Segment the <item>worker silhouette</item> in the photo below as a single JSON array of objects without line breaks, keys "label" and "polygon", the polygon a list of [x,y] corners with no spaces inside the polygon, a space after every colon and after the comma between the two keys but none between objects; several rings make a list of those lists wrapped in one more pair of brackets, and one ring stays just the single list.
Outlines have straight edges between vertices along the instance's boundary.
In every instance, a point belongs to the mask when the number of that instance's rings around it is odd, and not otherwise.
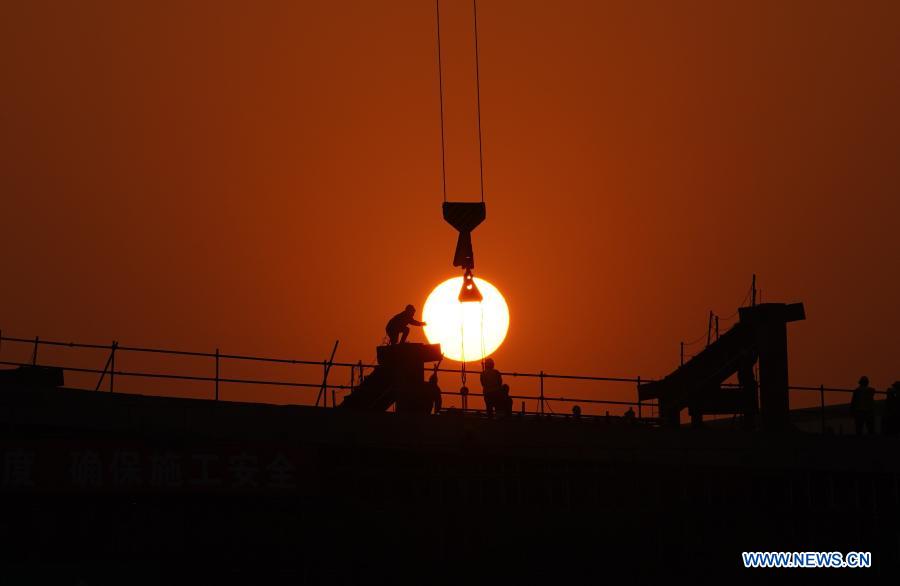
[{"label": "worker silhouette", "polygon": [[398,336],[400,343],[405,343],[409,334],[409,325],[420,326],[425,326],[427,322],[421,322],[413,319],[416,311],[414,305],[407,305],[404,311],[393,316],[388,322],[386,326],[386,332],[389,339],[389,344],[394,345],[398,343]]},{"label": "worker silhouette", "polygon": [[[481,373],[480,378],[487,413],[488,417],[492,417],[495,411],[500,412],[506,412],[507,401],[511,402],[508,396],[508,386],[503,384],[501,373],[495,368],[495,364],[493,358],[487,358],[484,362],[483,372]],[[506,395],[504,395],[504,387],[506,387]]]},{"label": "worker silhouette", "polygon": [[867,376],[862,376],[859,380],[859,385],[853,392],[851,403],[851,409],[853,413],[855,421],[856,435],[862,435],[864,429],[867,429],[869,434],[874,434],[874,389],[869,386],[869,380]]},{"label": "worker silhouette", "polygon": [[511,417],[512,413],[512,399],[510,396],[509,384],[503,384],[501,387],[501,393],[498,399],[498,405],[496,405],[497,411]]},{"label": "worker silhouette", "polygon": [[438,373],[437,375],[438,365],[435,365],[433,372],[430,376],[427,384],[427,388],[433,411],[436,414],[440,412],[442,405],[442,397],[441,390],[438,384]]}]

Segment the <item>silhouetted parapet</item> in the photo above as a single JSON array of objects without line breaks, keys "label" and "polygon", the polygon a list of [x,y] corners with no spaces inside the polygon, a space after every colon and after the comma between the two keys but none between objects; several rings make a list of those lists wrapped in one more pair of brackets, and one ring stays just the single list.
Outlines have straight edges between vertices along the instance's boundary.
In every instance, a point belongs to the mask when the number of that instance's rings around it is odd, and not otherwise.
[{"label": "silhouetted parapet", "polygon": [[765,322],[784,323],[784,324],[795,321],[803,321],[806,317],[803,303],[793,303],[789,304],[779,303],[764,303],[754,306],[739,308],[739,317],[741,323],[761,324]]},{"label": "silhouetted parapet", "polygon": [[427,362],[433,362],[441,359],[441,349],[439,344],[404,343],[400,344],[378,346],[376,352],[378,365],[396,368],[408,368],[417,364],[420,369]]},{"label": "silhouetted parapet", "polygon": [[[740,321],[698,354],[663,379],[640,384],[638,391],[640,401],[658,399],[661,418],[671,425],[679,425],[681,409],[688,408],[694,421],[699,421],[704,414],[743,414],[747,420],[754,420],[758,408],[763,427],[770,429],[784,429],[789,423],[786,323],[806,319],[803,304],[768,303],[739,309]],[[724,390],[719,386],[735,373],[740,373],[741,388]],[[758,359],[760,368],[759,397],[757,402],[757,384],[751,369]]]},{"label": "silhouetted parapet", "polygon": [[38,366],[21,366],[14,369],[10,369],[0,370],[0,387],[34,387],[47,388],[60,387],[64,385],[64,374],[62,368]]},{"label": "silhouetted parapet", "polygon": [[377,359],[378,365],[341,403],[341,408],[363,411],[385,411],[396,401],[399,411],[430,412],[430,401],[424,378],[425,363],[441,360],[440,344],[429,345],[417,343],[401,343],[401,344],[377,347]]}]

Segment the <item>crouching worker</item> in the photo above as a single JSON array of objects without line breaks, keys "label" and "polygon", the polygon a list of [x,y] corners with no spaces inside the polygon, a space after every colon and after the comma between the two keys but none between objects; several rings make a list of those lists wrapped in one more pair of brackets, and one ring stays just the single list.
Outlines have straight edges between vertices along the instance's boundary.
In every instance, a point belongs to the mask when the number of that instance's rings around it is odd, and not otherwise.
[{"label": "crouching worker", "polygon": [[390,319],[385,328],[389,341],[390,346],[398,343],[398,337],[400,343],[405,343],[409,334],[409,325],[419,326],[419,327],[427,325],[426,323],[413,319],[416,311],[414,305],[407,305],[404,311],[395,315]]},{"label": "crouching worker", "polygon": [[509,397],[509,386],[502,383],[502,374],[495,368],[495,364],[492,358],[487,358],[484,362],[484,366],[483,371],[480,376],[480,380],[482,388],[488,417],[492,417],[495,411],[499,413],[510,414],[511,412],[512,401]]}]

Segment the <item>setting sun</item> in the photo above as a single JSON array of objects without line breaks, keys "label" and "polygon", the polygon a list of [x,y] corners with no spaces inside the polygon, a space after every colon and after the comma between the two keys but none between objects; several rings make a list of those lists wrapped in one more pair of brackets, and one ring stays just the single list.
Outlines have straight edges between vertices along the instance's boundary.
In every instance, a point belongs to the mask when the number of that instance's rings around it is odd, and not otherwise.
[{"label": "setting sun", "polygon": [[476,285],[483,295],[483,302],[462,303],[457,299],[463,282],[463,277],[456,277],[443,282],[434,289],[426,301],[423,312],[423,319],[428,325],[423,329],[430,343],[440,343],[444,356],[452,360],[470,362],[477,361],[495,352],[505,339],[509,325],[509,310],[505,300],[497,288],[483,279],[475,278]]}]

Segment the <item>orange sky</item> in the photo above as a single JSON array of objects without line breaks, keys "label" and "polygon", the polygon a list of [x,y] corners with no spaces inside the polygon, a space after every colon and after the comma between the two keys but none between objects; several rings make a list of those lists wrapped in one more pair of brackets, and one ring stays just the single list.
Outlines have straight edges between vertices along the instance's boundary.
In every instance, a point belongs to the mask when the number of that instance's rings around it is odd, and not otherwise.
[{"label": "orange sky", "polygon": [[[6,5],[0,27],[0,192],[2,196],[0,323],[3,334],[268,354],[323,360],[340,337],[339,360],[372,360],[387,318],[410,301],[420,307],[431,288],[450,275],[455,233],[442,221],[434,4],[428,0],[331,2],[22,2]],[[474,233],[478,273],[505,292],[512,312],[510,335],[496,356],[500,369],[658,377],[677,365],[679,341],[703,335],[708,311],[732,314],[756,271],[766,301],[804,301],[809,320],[790,326],[792,383],[850,386],[865,372],[879,389],[899,377],[900,213],[900,3],[889,1],[605,2],[481,0],[479,12],[487,222]],[[477,146],[474,133],[470,3],[445,0],[444,28],[448,126],[448,187],[460,200],[477,192]],[[633,399],[633,390],[615,386],[602,396]]]}]

